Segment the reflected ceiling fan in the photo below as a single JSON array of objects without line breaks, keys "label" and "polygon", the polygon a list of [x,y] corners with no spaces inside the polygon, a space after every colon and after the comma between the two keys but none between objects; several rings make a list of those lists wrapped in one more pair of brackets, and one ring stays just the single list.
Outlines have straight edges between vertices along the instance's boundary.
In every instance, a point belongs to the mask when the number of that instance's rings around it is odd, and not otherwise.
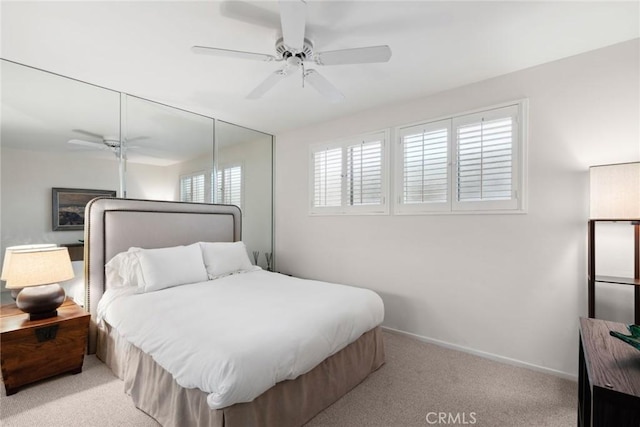
[{"label": "reflected ceiling fan", "polygon": [[71,139],[67,141],[70,144],[87,147],[94,149],[111,151],[115,155],[118,162],[119,190],[119,197],[126,198],[126,182],[125,177],[127,166],[127,159],[126,150],[139,147],[127,145],[127,143],[134,140],[146,139],[146,136],[135,137],[121,142],[119,137],[102,135],[80,129],[73,129],[72,131],[100,141],[91,141],[79,139]]},{"label": "reflected ceiling fan", "polygon": [[80,129],[73,129],[72,131],[92,138],[101,140],[101,142],[83,140],[79,139],[73,139],[66,141],[70,144],[77,145],[99,150],[107,150],[114,153],[118,162],[119,190],[118,196],[126,199],[126,181],[125,179],[127,159],[125,146],[121,142],[119,137],[111,136],[105,136]]},{"label": "reflected ceiling fan", "polygon": [[308,69],[305,65],[310,63],[322,66],[333,65],[373,63],[389,62],[391,56],[391,49],[385,45],[356,48],[319,52],[315,52],[313,44],[305,35],[307,4],[301,0],[280,0],[279,5],[282,36],[275,43],[276,55],[249,52],[202,46],[192,46],[193,53],[262,61],[273,61],[284,62],[284,66],[270,75],[247,96],[248,100],[259,98],[284,78],[292,75],[300,69],[303,83],[308,83],[324,96],[334,103],[344,100],[344,95],[332,84],[314,69]]},{"label": "reflected ceiling fan", "polygon": [[101,150],[105,150],[113,152],[118,158],[121,156],[126,160],[126,150],[138,148],[140,147],[128,145],[127,143],[135,140],[146,139],[144,136],[132,138],[124,141],[124,144],[121,143],[120,138],[116,136],[102,135],[80,129],[73,129],[72,131],[89,137],[93,139],[97,139],[99,141],[92,141],[80,139],[71,139],[67,141],[70,144]]}]

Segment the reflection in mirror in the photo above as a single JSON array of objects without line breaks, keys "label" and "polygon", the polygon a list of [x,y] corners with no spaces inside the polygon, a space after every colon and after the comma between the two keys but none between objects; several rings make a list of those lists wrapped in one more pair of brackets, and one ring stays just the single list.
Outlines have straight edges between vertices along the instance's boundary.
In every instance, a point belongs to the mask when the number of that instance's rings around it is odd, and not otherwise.
[{"label": "reflection in mirror", "polygon": [[[53,231],[52,216],[52,188],[64,188],[118,191],[118,195],[132,198],[175,201],[212,202],[238,204],[243,212],[243,238],[251,255],[253,251],[260,251],[259,265],[266,267],[265,253],[272,253],[272,136],[223,122],[214,123],[214,119],[1,59],[0,77],[2,89],[0,125],[0,183],[1,197],[0,228],[1,258],[8,246],[38,243],[74,244],[83,239],[83,231]],[[76,280],[64,285],[68,295],[83,301],[83,271],[82,260],[75,264]],[[120,153],[127,158],[125,180],[120,181]],[[218,174],[214,174],[214,128],[216,141]]]},{"label": "reflection in mirror", "polygon": [[217,203],[240,205],[243,215],[242,238],[246,245],[250,256],[253,262],[253,251],[259,251],[258,265],[267,269],[266,253],[272,254],[272,193],[272,165],[273,139],[270,135],[217,120],[216,125],[216,184],[215,199]]},{"label": "reflection in mirror", "polygon": [[13,245],[45,242],[62,243],[73,243],[84,237],[82,231],[52,232],[52,206],[51,199],[52,187],[93,189],[100,190],[117,190],[119,186],[117,162],[116,156],[104,143],[103,139],[118,140],[120,136],[120,93],[2,60],[2,80],[1,141],[2,146],[1,167],[2,211],[2,248]]},{"label": "reflection in mirror", "polygon": [[129,166],[135,164],[136,168],[128,167],[126,183],[128,197],[143,199],[212,203],[211,185],[201,187],[198,192],[182,192],[179,186],[182,176],[197,173],[210,173],[213,169],[214,131],[214,119],[132,96],[126,95],[123,102],[124,118],[124,137]]},{"label": "reflection in mirror", "polygon": [[[70,244],[83,239],[83,231],[53,231],[52,216],[52,187],[103,190],[117,190],[119,186],[117,160],[113,152],[104,144],[105,140],[118,140],[120,136],[120,93],[3,60],[0,69],[2,92],[0,124],[1,158],[0,172],[1,192],[1,245],[2,257],[7,246],[37,243]],[[70,297],[82,296],[82,261],[74,265],[78,284],[64,284]]]}]

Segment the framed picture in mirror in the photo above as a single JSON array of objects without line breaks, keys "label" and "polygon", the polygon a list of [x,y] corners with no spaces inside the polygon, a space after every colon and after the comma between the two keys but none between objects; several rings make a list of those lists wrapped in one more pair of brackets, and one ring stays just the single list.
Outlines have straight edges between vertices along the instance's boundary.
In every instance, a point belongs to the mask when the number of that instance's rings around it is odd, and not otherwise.
[{"label": "framed picture in mirror", "polygon": [[52,215],[53,231],[78,230],[83,230],[84,226],[84,220],[85,208],[88,202],[97,197],[116,197],[116,191],[109,190],[76,189],[74,188],[52,188]]}]

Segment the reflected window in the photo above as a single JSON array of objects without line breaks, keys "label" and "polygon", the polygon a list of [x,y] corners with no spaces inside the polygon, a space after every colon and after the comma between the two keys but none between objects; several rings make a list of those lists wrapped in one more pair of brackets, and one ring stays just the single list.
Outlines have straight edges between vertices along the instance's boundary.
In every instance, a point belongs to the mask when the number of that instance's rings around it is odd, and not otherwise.
[{"label": "reflected window", "polygon": [[242,200],[243,196],[242,187],[242,165],[232,165],[234,166],[222,167],[218,170],[216,179],[217,183],[218,199],[219,203],[235,205],[242,209]]},{"label": "reflected window", "polygon": [[180,176],[180,200],[184,202],[205,203],[205,172],[200,172],[192,174]]}]

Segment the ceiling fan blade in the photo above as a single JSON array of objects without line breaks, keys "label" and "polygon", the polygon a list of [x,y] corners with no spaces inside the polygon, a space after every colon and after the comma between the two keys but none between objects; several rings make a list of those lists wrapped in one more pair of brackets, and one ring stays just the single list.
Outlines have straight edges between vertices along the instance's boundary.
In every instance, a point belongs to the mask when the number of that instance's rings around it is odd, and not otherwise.
[{"label": "ceiling fan blade", "polygon": [[198,54],[203,54],[215,56],[227,57],[263,61],[273,61],[278,59],[274,56],[266,54],[248,52],[201,46],[192,46],[192,52]]},{"label": "ceiling fan blade", "polygon": [[277,30],[281,29],[279,15],[276,13],[244,1],[236,0],[227,0],[220,3],[220,14],[226,17],[247,23]]},{"label": "ceiling fan blade", "polygon": [[136,137],[126,138],[125,137],[124,142],[128,142],[126,143],[133,141],[149,139],[151,137],[147,136],[138,136]]},{"label": "ceiling fan blade", "polygon": [[306,81],[317,90],[320,94],[328,99],[334,103],[340,102],[344,100],[344,96],[341,92],[319,73],[315,70],[311,69],[306,71],[304,76]]},{"label": "ceiling fan blade", "polygon": [[376,46],[329,51],[316,53],[315,58],[316,63],[320,65],[333,65],[352,64],[371,63],[386,62],[390,60],[392,54],[389,46],[385,45]]},{"label": "ceiling fan blade", "polygon": [[304,41],[306,20],[306,3],[301,0],[280,0],[279,5],[281,21],[283,41],[286,46],[297,51],[302,51],[304,45]]},{"label": "ceiling fan blade", "polygon": [[246,98],[249,99],[257,99],[261,97],[265,93],[279,82],[290,74],[287,74],[285,70],[277,70],[269,76],[249,94]]},{"label": "ceiling fan blade", "polygon": [[96,149],[105,150],[109,150],[110,148],[105,145],[101,142],[94,142],[75,139],[70,139],[72,140],[66,141],[70,144],[78,145],[82,146],[89,147]]},{"label": "ceiling fan blade", "polygon": [[103,139],[103,135],[95,133],[80,129],[72,129],[72,131],[78,133],[95,138],[101,140]]}]

